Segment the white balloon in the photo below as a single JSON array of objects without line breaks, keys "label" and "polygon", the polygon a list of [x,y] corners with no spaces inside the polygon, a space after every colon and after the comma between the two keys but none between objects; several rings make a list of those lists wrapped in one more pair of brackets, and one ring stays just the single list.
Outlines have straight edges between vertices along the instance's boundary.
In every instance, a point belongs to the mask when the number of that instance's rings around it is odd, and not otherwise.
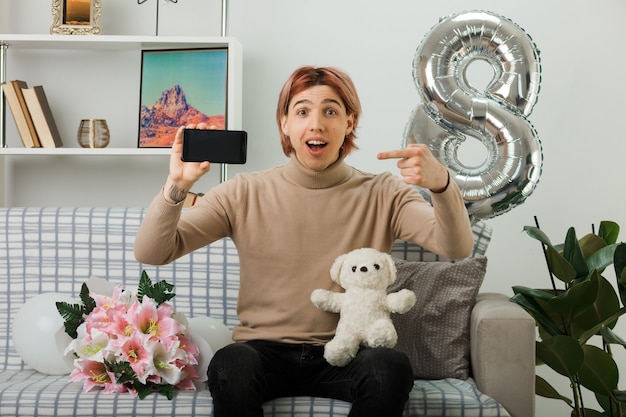
[{"label": "white balloon", "polygon": [[196,333],[206,341],[214,352],[229,344],[233,343],[232,336],[232,331],[219,320],[209,317],[203,316],[188,318],[189,327]]},{"label": "white balloon", "polygon": [[[15,316],[12,326],[13,341],[16,351],[27,365],[39,372],[51,375],[65,375],[70,373],[73,367],[64,359],[63,352],[57,348],[56,335],[59,329],[63,327],[64,322],[56,307],[56,302],[79,303],[75,299],[65,294],[57,293],[43,293],[29,299],[22,305]],[[72,339],[67,335],[68,344]]]}]

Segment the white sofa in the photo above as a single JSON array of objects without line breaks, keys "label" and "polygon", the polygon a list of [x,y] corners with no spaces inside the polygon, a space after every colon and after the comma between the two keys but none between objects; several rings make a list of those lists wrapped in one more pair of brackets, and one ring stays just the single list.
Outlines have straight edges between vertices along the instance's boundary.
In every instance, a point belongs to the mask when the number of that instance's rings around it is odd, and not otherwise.
[{"label": "white sofa", "polygon": [[[222,320],[229,328],[238,322],[235,313],[238,283],[238,258],[235,247],[229,239],[224,239],[188,255],[167,266],[157,267],[142,265],[135,260],[132,248],[135,234],[145,210],[140,208],[0,208],[0,303],[3,307],[0,313],[0,416],[212,416],[212,403],[209,391],[177,392],[173,401],[154,393],[142,400],[127,394],[84,393],[80,382],[67,382],[67,376],[52,376],[41,374],[30,368],[21,360],[12,343],[12,322],[23,303],[35,295],[46,292],[58,292],[77,297],[83,282],[95,275],[135,289],[142,270],[146,270],[153,280],[165,280],[175,285],[174,307],[188,317],[209,316]],[[531,317],[503,294],[479,294],[469,322],[471,346],[471,373],[468,379],[416,380],[404,416],[497,416],[534,417],[535,324]],[[265,404],[265,416],[348,416],[350,404],[344,402],[320,398],[280,398]],[[393,252],[394,256],[422,258],[423,251],[401,244]]]}]

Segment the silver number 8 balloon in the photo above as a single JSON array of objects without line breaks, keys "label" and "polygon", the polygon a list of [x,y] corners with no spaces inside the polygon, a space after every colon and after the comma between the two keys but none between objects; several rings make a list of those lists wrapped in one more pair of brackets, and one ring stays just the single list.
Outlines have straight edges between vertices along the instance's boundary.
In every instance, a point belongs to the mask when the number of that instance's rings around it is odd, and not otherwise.
[{"label": "silver number 8 balloon", "polygon": [[[534,128],[527,118],[537,100],[541,78],[539,54],[530,36],[510,20],[489,12],[472,11],[446,17],[430,30],[417,49],[413,64],[413,76],[423,102],[413,112],[404,134],[403,146],[412,143],[426,143],[433,153],[448,169],[461,190],[472,221],[490,218],[506,212],[523,202],[534,190],[541,174],[542,158],[541,143]],[[481,141],[489,155],[479,166],[470,166],[459,160],[458,149],[468,136]],[[493,69],[494,77],[484,91],[479,91],[467,81],[467,66],[476,60],[486,61]]]}]

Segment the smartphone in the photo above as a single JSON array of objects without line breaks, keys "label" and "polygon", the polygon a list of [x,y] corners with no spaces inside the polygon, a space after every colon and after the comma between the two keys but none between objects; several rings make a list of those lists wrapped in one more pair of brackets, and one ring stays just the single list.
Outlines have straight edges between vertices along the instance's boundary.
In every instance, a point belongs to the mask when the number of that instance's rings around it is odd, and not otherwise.
[{"label": "smartphone", "polygon": [[241,164],[245,164],[247,152],[247,132],[234,130],[214,130],[192,129],[184,129],[183,134],[183,143],[182,156],[181,160],[185,162],[199,162],[208,161],[212,163]]}]

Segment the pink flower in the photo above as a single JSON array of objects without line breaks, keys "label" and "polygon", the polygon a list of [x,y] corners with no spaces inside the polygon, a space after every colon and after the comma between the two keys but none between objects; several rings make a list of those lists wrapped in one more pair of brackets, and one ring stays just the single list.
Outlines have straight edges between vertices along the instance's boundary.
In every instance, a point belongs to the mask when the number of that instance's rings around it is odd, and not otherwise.
[{"label": "pink flower", "polygon": [[194,380],[198,380],[199,376],[196,370],[193,366],[189,365],[181,365],[181,371],[185,374],[185,378],[181,382],[176,385],[176,388],[184,390],[195,390]]},{"label": "pink flower", "polygon": [[125,316],[130,305],[128,302],[137,302],[136,298],[128,296],[121,286],[117,285],[114,289],[111,297],[95,294],[91,294],[96,304],[96,306],[89,316],[87,322],[89,326],[96,326],[101,330],[111,334],[116,333],[124,333],[120,330],[125,328],[127,324]]},{"label": "pink flower", "polygon": [[186,356],[186,362],[189,364],[194,365],[198,364],[197,359],[200,353],[200,351],[197,345],[193,343],[191,339],[188,335],[184,334],[179,334],[178,339],[180,342],[180,348],[185,352]]},{"label": "pink flower", "polygon": [[145,384],[148,376],[146,372],[152,359],[152,353],[145,347],[149,340],[146,336],[138,332],[136,332],[129,337],[120,338],[115,344],[118,348],[119,355],[118,359],[129,363],[131,367],[136,374],[138,379],[141,383]]},{"label": "pink flower", "polygon": [[84,381],[84,391],[87,392],[91,391],[95,387],[102,387],[108,392],[112,392],[116,390],[114,377],[102,362],[89,360],[77,359],[75,362],[76,368],[71,373],[69,379],[71,381]]},{"label": "pink flower", "polygon": [[136,303],[132,305],[128,311],[128,321],[131,326],[144,334],[149,335],[167,343],[169,338],[175,337],[182,330],[182,326],[179,322],[172,318],[173,310],[171,306],[165,303],[161,304],[158,308],[152,299],[144,297],[142,303]]}]

